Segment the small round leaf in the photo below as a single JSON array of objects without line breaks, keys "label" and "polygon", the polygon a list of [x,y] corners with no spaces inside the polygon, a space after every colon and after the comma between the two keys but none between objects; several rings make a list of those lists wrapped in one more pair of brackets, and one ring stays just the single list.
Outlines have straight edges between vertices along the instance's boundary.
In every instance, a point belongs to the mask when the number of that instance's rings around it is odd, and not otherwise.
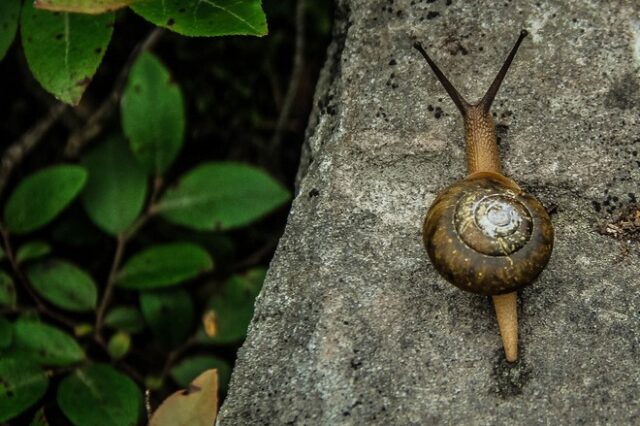
[{"label": "small round leaf", "polygon": [[36,259],[45,256],[51,252],[51,247],[48,243],[44,241],[37,240],[28,242],[19,247],[16,254],[16,260],[19,264],[27,261]]},{"label": "small round leaf", "polygon": [[22,44],[29,68],[38,82],[48,91],[62,101],[71,104],[78,104],[103,58],[113,31],[114,13],[107,13],[96,16],[90,16],[74,13],[53,13],[34,8],[32,1],[26,1],[22,10],[21,29]]},{"label": "small round leaf", "polygon": [[45,392],[48,386],[49,379],[43,370],[35,364],[27,360],[5,355],[0,358],[0,422],[4,422],[20,414],[39,400]]},{"label": "small round leaf", "polygon": [[72,165],[60,165],[46,168],[35,173],[22,180],[7,201],[5,208],[5,221],[9,230],[15,233],[27,233],[45,225],[55,218],[76,196],[85,184],[87,174],[83,167]]},{"label": "small round leaf", "polygon": [[184,342],[190,334],[194,321],[194,312],[193,303],[188,293],[182,289],[165,290],[141,292],[140,297],[140,305],[145,320],[159,341],[165,346],[171,348],[178,346]]},{"label": "small round leaf", "polygon": [[69,262],[58,259],[53,259],[47,261],[34,264],[27,269],[27,275],[36,291],[51,303],[63,309],[81,312],[95,309],[97,301],[97,287],[91,276],[80,268]]},{"label": "small round leaf", "polygon": [[151,247],[133,256],[124,266],[118,276],[118,285],[125,288],[134,289],[150,289],[171,286],[195,277],[213,268],[213,261],[207,251],[197,245],[189,243],[171,243]]},{"label": "small round leaf", "polygon": [[71,365],[82,361],[85,357],[84,351],[75,340],[73,337],[55,327],[37,321],[26,319],[18,319],[14,325],[14,342],[11,349],[25,358],[42,365],[61,366]]},{"label": "small round leaf", "polygon": [[133,157],[124,140],[118,136],[114,136],[97,146],[83,157],[82,162],[89,172],[89,178],[82,195],[83,206],[91,220],[104,231],[112,235],[117,235],[131,225],[141,212],[145,201],[147,190],[147,179],[145,174]]},{"label": "small round leaf", "polygon": [[108,365],[95,364],[78,369],[60,383],[57,393],[57,400],[61,410],[75,426],[132,426],[138,424],[142,398],[140,390],[130,378]]},{"label": "small round leaf", "polygon": [[124,332],[117,332],[109,339],[108,346],[108,351],[111,358],[117,360],[123,358],[128,352],[130,348],[131,344],[131,339],[129,334]]},{"label": "small round leaf", "polygon": [[169,72],[155,56],[150,53],[146,52],[141,54],[133,66],[129,75],[129,81],[123,95],[121,103],[121,115],[123,129],[130,142],[132,152],[141,165],[151,174],[160,175],[171,165],[178,153],[183,143],[184,138],[185,120],[184,102],[179,86],[172,82]]},{"label": "small round leaf", "polygon": [[145,326],[143,317],[139,310],[135,307],[131,306],[117,306],[110,310],[105,317],[104,321],[105,325],[114,329],[124,331],[130,333],[138,333],[144,330]]}]

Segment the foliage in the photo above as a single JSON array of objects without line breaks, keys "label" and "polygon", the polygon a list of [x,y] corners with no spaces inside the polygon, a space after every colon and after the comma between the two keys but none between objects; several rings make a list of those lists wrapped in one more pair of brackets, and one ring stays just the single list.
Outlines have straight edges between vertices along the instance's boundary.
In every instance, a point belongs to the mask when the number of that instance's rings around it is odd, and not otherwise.
[{"label": "foliage", "polygon": [[52,221],[77,195],[85,184],[87,173],[82,167],[70,165],[60,165],[51,167],[38,171],[22,181],[8,199],[4,211],[4,220],[7,228],[10,232],[21,234],[33,231]]},{"label": "foliage", "polygon": [[6,421],[16,416],[40,399],[47,389],[49,380],[43,369],[39,367],[36,363],[17,357],[3,356],[0,360],[0,421]]},{"label": "foliage", "polygon": [[[219,388],[225,389],[231,370],[228,357],[213,355],[212,351],[223,353],[243,340],[265,272],[251,263],[239,270],[230,269],[216,277],[221,249],[229,238],[222,231],[246,228],[288,203],[291,193],[261,168],[238,162],[216,161],[178,164],[188,138],[187,108],[182,85],[156,55],[146,51],[134,55],[119,107],[121,126],[97,131],[94,145],[80,155],[79,161],[52,161],[22,174],[2,200],[0,267],[0,422],[33,419],[33,424],[46,424],[52,403],[42,396],[55,395],[55,413],[75,425],[131,425],[143,422],[142,392],[144,387],[156,389],[161,396],[177,385],[188,389],[167,399],[150,422],[161,426],[177,419],[210,425],[215,418]],[[32,1],[3,0],[0,9],[0,60],[5,56],[19,25],[23,52],[30,72],[44,89],[64,103],[78,105],[99,68],[113,37],[118,37],[118,17],[133,12],[146,20],[180,34],[192,36],[266,35],[266,20],[259,0],[224,1],[220,0],[40,0]],[[172,238],[163,238],[163,229],[172,229]],[[153,226],[152,238],[143,231]]]},{"label": "foliage", "polygon": [[140,407],[142,403],[142,397],[138,386],[127,376],[119,372],[109,365],[101,364],[94,364],[79,368],[60,382],[57,393],[57,400],[61,409],[73,424],[87,426],[117,426],[137,424],[140,414]]},{"label": "foliage", "polygon": [[[292,86],[290,58],[297,43],[294,0],[264,0],[271,37],[184,37],[180,35],[226,35],[267,31],[259,0],[222,1],[174,0],[2,0],[0,10],[0,90],[2,94],[0,132],[8,147],[1,149],[0,188],[0,424],[89,424],[98,417],[105,424],[145,424],[162,400],[180,387],[192,390],[191,382],[205,370],[217,370],[219,397],[223,399],[236,353],[245,335],[267,265],[283,227],[290,194],[280,182],[292,188],[315,79],[322,64],[330,25],[330,0],[304,1],[308,17],[304,67],[291,114],[284,120],[283,96]],[[272,148],[276,124],[285,136],[277,149]],[[147,416],[141,402],[144,388],[150,391]],[[36,17],[30,28],[18,24]],[[235,3],[216,14],[213,8]],[[179,414],[180,408],[172,408],[167,414]],[[90,23],[109,23],[103,29]],[[9,48],[17,33],[21,39]],[[203,418],[214,414],[209,407]],[[82,400],[71,397],[84,392]]]},{"label": "foliage", "polygon": [[[131,4],[136,13],[153,23],[184,35],[195,36],[252,35],[262,36],[267,34],[266,19],[260,5],[260,0],[241,0],[230,3],[222,0],[147,0],[143,1],[111,0],[37,0],[33,2],[25,2],[21,15],[21,37],[26,57],[33,75],[45,89],[64,102],[75,104],[79,103],[84,92],[91,81],[101,62],[112,37],[115,14],[111,11]],[[13,40],[17,25],[21,0],[3,0],[0,9],[0,59],[4,54]],[[153,59],[148,59],[139,64],[142,74]],[[153,85],[158,82],[147,77],[144,82]],[[98,14],[91,17],[82,13]]]},{"label": "foliage", "polygon": [[163,174],[175,159],[183,143],[185,123],[184,112],[184,103],[180,88],[172,82],[169,73],[156,57],[148,53],[143,53],[131,69],[128,84],[122,99],[122,122],[124,131],[129,140],[134,155],[148,173],[156,175]]},{"label": "foliage", "polygon": [[58,259],[49,259],[34,264],[27,269],[27,275],[33,288],[45,299],[61,309],[73,311],[93,311],[97,305],[97,287],[91,276],[81,269],[70,262]]}]

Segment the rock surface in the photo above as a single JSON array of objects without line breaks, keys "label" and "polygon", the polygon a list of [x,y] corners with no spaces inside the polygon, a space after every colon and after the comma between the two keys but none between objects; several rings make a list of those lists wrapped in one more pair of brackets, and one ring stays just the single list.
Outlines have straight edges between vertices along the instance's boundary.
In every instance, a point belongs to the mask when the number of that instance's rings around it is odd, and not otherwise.
[{"label": "rock surface", "polygon": [[[335,35],[316,96],[317,106],[310,123],[299,188],[287,226],[264,285],[246,343],[241,350],[218,425],[272,425],[583,424],[639,424],[640,415],[640,241],[616,222],[620,212],[633,212],[640,180],[640,9],[636,2],[524,1],[485,2],[482,7],[458,0],[338,0]],[[472,100],[483,95],[523,27],[530,31],[493,105],[505,172],[551,209],[557,243],[549,265],[538,281],[520,293],[521,360],[514,365],[505,364],[490,299],[458,291],[437,275],[421,245],[421,224],[427,208],[440,190],[465,175],[462,121],[459,113],[411,43],[419,39],[465,97]]]}]

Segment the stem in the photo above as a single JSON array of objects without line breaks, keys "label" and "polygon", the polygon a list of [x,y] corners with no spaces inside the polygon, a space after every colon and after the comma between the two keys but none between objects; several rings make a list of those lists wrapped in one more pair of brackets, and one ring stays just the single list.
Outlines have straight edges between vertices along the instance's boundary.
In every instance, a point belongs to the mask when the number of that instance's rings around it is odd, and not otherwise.
[{"label": "stem", "polygon": [[256,251],[252,253],[244,259],[232,265],[230,269],[233,271],[239,271],[244,270],[257,264],[261,262],[267,255],[272,254],[280,239],[276,238],[268,241],[260,248]]},{"label": "stem", "polygon": [[164,381],[170,369],[174,364],[175,360],[177,360],[180,356],[194,345],[196,341],[196,336],[194,335],[189,338],[182,346],[171,351],[168,355],[164,365],[160,376],[162,381]]},{"label": "stem", "polygon": [[19,165],[27,154],[31,152],[43,138],[46,133],[58,120],[66,110],[67,106],[61,103],[57,103],[52,106],[44,117],[9,147],[4,153],[0,163],[0,193],[4,189],[15,167]]},{"label": "stem", "polygon": [[101,333],[104,321],[105,312],[111,300],[113,291],[117,278],[117,274],[120,267],[126,246],[128,242],[144,225],[153,216],[155,207],[155,202],[162,189],[163,179],[157,176],[154,180],[153,187],[146,210],[129,228],[118,235],[116,248],[113,260],[108,277],[104,293],[96,314],[95,330],[94,332],[97,339],[102,340]]},{"label": "stem", "polygon": [[296,29],[292,69],[289,83],[271,142],[270,147],[270,152],[274,153],[279,151],[281,146],[284,132],[294,106],[295,99],[303,72],[304,64],[305,34],[305,0],[297,0],[295,15],[295,31]]},{"label": "stem", "polygon": [[99,337],[103,325],[104,315],[111,298],[113,290],[116,280],[116,276],[122,260],[127,241],[127,239],[124,233],[123,234],[118,235],[116,248],[113,261],[111,267],[107,281],[107,284],[100,304],[96,314],[95,333]]}]

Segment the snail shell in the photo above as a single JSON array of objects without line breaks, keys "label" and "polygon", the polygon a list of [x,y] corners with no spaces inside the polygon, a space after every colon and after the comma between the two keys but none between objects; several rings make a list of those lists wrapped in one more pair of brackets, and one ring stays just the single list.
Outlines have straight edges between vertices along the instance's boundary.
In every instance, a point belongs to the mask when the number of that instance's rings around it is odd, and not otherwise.
[{"label": "snail shell", "polygon": [[463,290],[486,295],[495,295],[513,292],[533,282],[547,264],[552,251],[554,233],[550,218],[542,204],[536,199],[522,191],[514,181],[497,173],[482,172],[475,173],[445,189],[436,199],[428,211],[423,228],[423,241],[431,261],[444,278]]}]

